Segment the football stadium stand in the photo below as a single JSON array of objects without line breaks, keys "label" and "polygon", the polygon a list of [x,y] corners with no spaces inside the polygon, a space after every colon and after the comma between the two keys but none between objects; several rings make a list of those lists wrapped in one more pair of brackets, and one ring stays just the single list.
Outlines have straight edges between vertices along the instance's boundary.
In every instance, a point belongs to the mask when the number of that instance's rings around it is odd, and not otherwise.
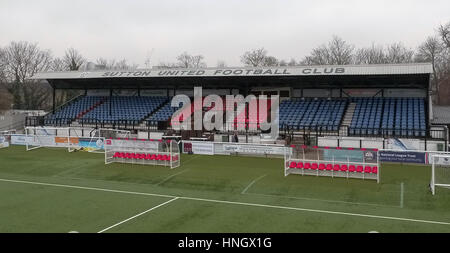
[{"label": "football stadium stand", "polygon": [[[281,128],[288,128],[296,130],[316,130],[339,131],[347,106],[351,103],[357,104],[348,131],[350,135],[363,135],[374,136],[384,134],[402,136],[425,136],[426,125],[425,108],[425,100],[421,98],[387,98],[377,97],[375,98],[341,98],[337,99],[317,98],[294,98],[282,101],[280,105],[280,119],[279,123]],[[53,113],[45,116],[45,124],[52,125],[57,123],[68,124],[77,120],[81,123],[88,124],[94,124],[99,122],[105,124],[112,123],[116,121],[128,121],[138,125],[144,120],[155,125],[159,122],[168,122],[178,108],[172,107],[170,103],[170,97],[164,97],[156,96],[152,97],[118,96],[109,98],[101,96],[84,96]],[[235,125],[242,124],[260,124],[268,115],[248,114],[248,108],[234,118]],[[231,109],[223,105],[227,111]]]},{"label": "football stadium stand", "polygon": [[343,99],[307,99],[302,98],[298,99],[292,99],[283,101],[280,105],[280,123],[281,127],[289,127],[297,130],[300,129],[315,129],[332,130],[337,131],[342,120],[348,101]]},{"label": "football stadium stand", "polygon": [[[171,107],[171,99],[178,94],[187,95],[193,101],[193,88],[201,86],[205,92],[202,96],[203,101],[207,94],[216,94],[223,98],[227,95],[280,95],[279,118],[280,137],[293,140],[297,137],[302,138],[330,136],[364,138],[368,137],[385,138],[448,139],[448,130],[431,125],[433,112],[429,85],[432,69],[430,63],[418,64],[367,65],[296,67],[238,68],[187,70],[140,70],[124,72],[104,71],[82,72],[38,73],[32,78],[47,81],[55,89],[83,89],[85,94],[59,108],[55,108],[42,119],[27,119],[27,126],[45,125],[52,126],[81,126],[117,128],[135,131],[164,132],[173,130],[170,120],[178,108]],[[268,103],[268,112],[259,112],[260,101],[258,99],[251,103],[256,103],[257,113],[251,113],[248,104],[246,109],[230,119],[224,118],[225,128],[218,133],[223,134],[239,132],[240,134],[255,133],[252,128],[257,125],[256,134],[265,132],[259,129],[261,123],[270,117],[271,104]],[[223,113],[237,110],[235,106],[223,103]],[[202,114],[211,108],[203,107]],[[194,107],[191,102],[191,117]],[[244,126],[245,133],[238,127]]]}]

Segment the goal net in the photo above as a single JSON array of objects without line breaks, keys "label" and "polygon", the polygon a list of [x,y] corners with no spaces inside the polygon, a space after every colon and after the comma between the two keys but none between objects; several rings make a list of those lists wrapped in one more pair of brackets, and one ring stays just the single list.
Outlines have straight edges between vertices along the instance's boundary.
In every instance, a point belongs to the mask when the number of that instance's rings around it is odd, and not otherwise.
[{"label": "goal net", "polygon": [[28,151],[43,147],[52,147],[67,148],[69,152],[80,150],[89,152],[104,153],[104,142],[105,138],[116,138],[120,137],[123,138],[129,138],[131,131],[113,129],[72,127],[25,127],[26,149]]},{"label": "goal net", "polygon": [[430,186],[432,194],[435,195],[436,191],[436,187],[443,187],[450,188],[450,155],[448,154],[435,154],[431,156],[432,170],[432,172]]},{"label": "goal net", "polygon": [[25,132],[26,150],[28,151],[43,147],[67,147],[70,140],[68,136],[69,128],[42,127],[26,127]]},{"label": "goal net", "polygon": [[106,139],[105,144],[105,164],[109,164],[114,162],[147,165],[159,165],[174,168],[180,166],[180,151],[177,142],[173,140],[153,140],[121,138],[115,139]]},{"label": "goal net", "polygon": [[130,138],[130,131],[125,130],[111,129],[100,128],[96,129],[74,128],[69,128],[69,136],[71,141],[68,142],[68,152],[83,151],[95,153],[104,153],[104,143],[105,139],[114,138]]},{"label": "goal net", "polygon": [[310,147],[304,145],[296,146],[292,145],[290,149],[286,149],[284,166],[285,176],[293,174],[319,176],[340,177],[349,178],[370,179],[379,181],[380,177],[380,169],[377,149],[366,149],[344,148],[316,147],[318,146]]}]

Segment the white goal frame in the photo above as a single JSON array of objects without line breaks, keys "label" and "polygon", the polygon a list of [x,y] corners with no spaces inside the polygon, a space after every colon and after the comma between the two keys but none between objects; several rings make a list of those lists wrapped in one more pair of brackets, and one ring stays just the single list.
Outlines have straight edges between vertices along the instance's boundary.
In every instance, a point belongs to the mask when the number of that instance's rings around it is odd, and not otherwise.
[{"label": "white goal frame", "polygon": [[53,147],[66,148],[70,140],[68,135],[69,127],[26,127],[25,130],[26,150],[29,151],[40,148],[45,147]]},{"label": "white goal frame", "polygon": [[[431,160],[432,168],[431,176],[430,189],[433,195],[435,195],[436,191],[436,187],[445,187],[450,188],[450,154],[434,154],[430,156]],[[449,170],[447,171],[448,177],[448,182],[441,182],[441,180],[438,174],[440,174],[440,169]]]},{"label": "white goal frame", "polygon": [[[114,135],[114,138],[130,138],[131,132],[128,130],[124,130],[104,128],[98,128],[90,129],[89,136],[80,136],[80,130],[88,130],[84,128],[69,128],[69,133],[68,152],[73,152],[77,150],[81,150],[86,151],[92,153],[101,153],[101,154],[105,153],[104,145],[106,139],[111,138],[111,134]],[[72,139],[78,139],[78,142],[70,141]],[[80,145],[80,142],[85,143],[85,145]]]},{"label": "white goal frame", "polygon": [[116,162],[121,163],[127,163],[145,165],[157,165],[170,167],[172,169],[180,166],[181,162],[181,157],[178,143],[173,140],[133,139],[114,139],[106,139],[105,144],[105,164],[108,164]]}]

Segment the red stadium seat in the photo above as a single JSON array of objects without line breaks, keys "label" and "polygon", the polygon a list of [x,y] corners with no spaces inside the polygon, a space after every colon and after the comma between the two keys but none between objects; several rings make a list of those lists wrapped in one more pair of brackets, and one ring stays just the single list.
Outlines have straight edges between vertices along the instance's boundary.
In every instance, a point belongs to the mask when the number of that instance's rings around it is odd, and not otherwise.
[{"label": "red stadium seat", "polygon": [[350,165],[349,168],[349,172],[355,172],[356,170],[356,169],[355,165]]},{"label": "red stadium seat", "polygon": [[289,168],[296,168],[297,164],[295,161],[292,161],[289,166]]},{"label": "red stadium seat", "polygon": [[364,169],[364,173],[371,173],[371,166],[366,165]]},{"label": "red stadium seat", "polygon": [[374,174],[377,174],[378,172],[378,168],[379,167],[375,166],[373,168],[372,166],[372,171],[370,171]]},{"label": "red stadium seat", "polygon": [[340,170],[343,171],[347,171],[348,169],[348,167],[345,163],[343,166],[342,164]]},{"label": "red stadium seat", "polygon": [[146,154],[144,158],[146,160],[150,160],[151,155],[150,154]]},{"label": "red stadium seat", "polygon": [[150,158],[150,160],[156,160],[156,155],[154,154],[152,154]]},{"label": "red stadium seat", "polygon": [[128,153],[125,154],[125,158],[130,159],[131,159],[131,153],[126,152]]},{"label": "red stadium seat", "polygon": [[169,157],[167,156],[169,155],[163,155],[163,160],[166,161],[170,161]]},{"label": "red stadium seat", "polygon": [[333,171],[339,171],[340,169],[340,165],[339,164],[335,164],[333,167]]},{"label": "red stadium seat", "polygon": [[359,172],[363,172],[363,166],[362,165],[358,165],[356,168],[356,171]]},{"label": "red stadium seat", "polygon": [[116,152],[113,156],[113,158],[119,157],[120,156],[120,152]]},{"label": "red stadium seat", "polygon": [[313,170],[317,170],[318,168],[318,164],[316,163],[312,163],[311,166],[312,171]]},{"label": "red stadium seat", "polygon": [[159,153],[156,157],[156,160],[161,160],[162,159],[162,155],[160,154]]},{"label": "red stadium seat", "polygon": [[311,164],[309,163],[305,163],[304,165],[304,169],[310,169],[311,168]]},{"label": "red stadium seat", "polygon": [[298,161],[297,166],[296,168],[301,169],[303,168],[303,162],[299,162]]},{"label": "red stadium seat", "polygon": [[120,153],[120,158],[126,158],[126,156],[124,152]]},{"label": "red stadium seat", "polygon": [[331,171],[333,168],[332,164],[327,164],[326,169],[326,170]]},{"label": "red stadium seat", "polygon": [[325,164],[321,163],[320,162],[318,169],[321,170],[325,170],[326,166]]}]

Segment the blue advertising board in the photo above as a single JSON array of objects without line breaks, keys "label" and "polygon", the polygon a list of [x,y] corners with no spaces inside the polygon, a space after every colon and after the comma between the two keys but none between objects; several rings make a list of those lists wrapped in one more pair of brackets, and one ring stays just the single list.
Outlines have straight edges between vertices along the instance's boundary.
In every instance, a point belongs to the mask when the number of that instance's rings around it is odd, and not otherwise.
[{"label": "blue advertising board", "polygon": [[424,152],[415,152],[395,151],[380,151],[379,155],[381,163],[382,162],[389,162],[410,163],[414,163],[425,164],[426,162],[426,153]]}]

